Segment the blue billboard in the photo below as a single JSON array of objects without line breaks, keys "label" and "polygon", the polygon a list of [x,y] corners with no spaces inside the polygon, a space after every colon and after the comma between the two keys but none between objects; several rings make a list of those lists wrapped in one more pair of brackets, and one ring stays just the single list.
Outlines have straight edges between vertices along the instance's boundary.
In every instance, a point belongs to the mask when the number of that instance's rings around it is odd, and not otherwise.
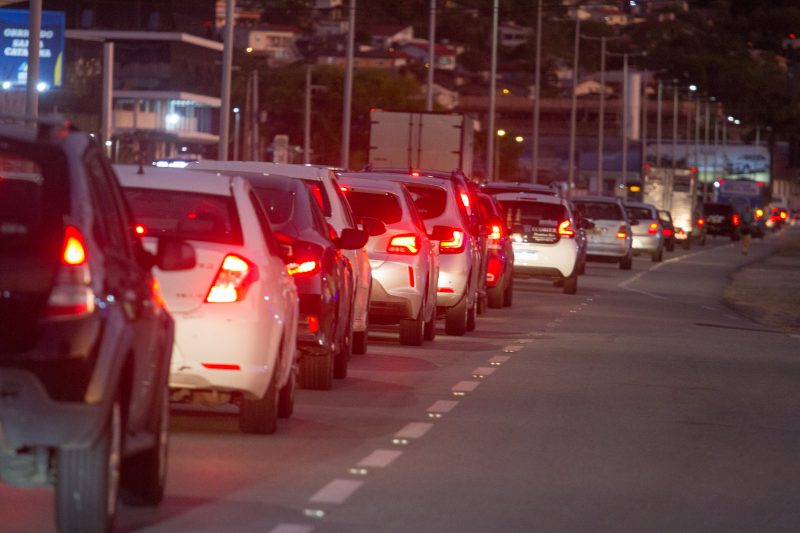
[{"label": "blue billboard", "polygon": [[[25,10],[0,9],[0,87],[5,90],[14,89],[24,89],[27,83],[28,61],[29,12]],[[65,19],[63,12],[43,11],[42,15],[40,41],[40,68],[39,83],[43,84],[42,90],[63,85],[64,43]]]}]

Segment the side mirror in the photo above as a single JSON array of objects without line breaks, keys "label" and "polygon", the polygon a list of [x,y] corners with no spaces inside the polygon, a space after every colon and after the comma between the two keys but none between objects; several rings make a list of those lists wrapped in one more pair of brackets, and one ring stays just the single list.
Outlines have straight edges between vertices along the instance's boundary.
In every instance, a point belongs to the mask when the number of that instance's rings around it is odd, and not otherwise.
[{"label": "side mirror", "polygon": [[344,228],[341,233],[341,236],[338,238],[337,243],[338,248],[343,249],[359,249],[365,246],[369,237],[367,231],[350,228]]},{"label": "side mirror", "polygon": [[195,267],[196,263],[196,255],[195,250],[188,242],[170,238],[159,238],[155,260],[155,264],[161,271],[174,271],[187,270]]},{"label": "side mirror", "polygon": [[448,226],[439,225],[435,225],[432,230],[429,234],[429,239],[437,241],[447,241],[452,239],[454,234],[455,228]]},{"label": "side mirror", "polygon": [[363,230],[370,236],[378,236],[384,234],[387,230],[386,225],[380,220],[376,218],[370,217],[363,217],[361,221],[361,225]]}]

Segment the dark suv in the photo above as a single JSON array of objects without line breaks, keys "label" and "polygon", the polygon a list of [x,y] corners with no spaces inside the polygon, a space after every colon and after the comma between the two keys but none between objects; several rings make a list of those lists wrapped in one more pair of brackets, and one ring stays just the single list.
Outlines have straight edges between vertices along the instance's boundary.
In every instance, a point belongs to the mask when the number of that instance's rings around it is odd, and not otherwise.
[{"label": "dark suv", "polygon": [[703,213],[705,222],[706,234],[713,235],[729,236],[732,241],[738,241],[740,237],[740,224],[741,220],[740,215],[733,205],[724,203],[705,203],[703,207]]},{"label": "dark suv", "polygon": [[87,135],[63,125],[41,121],[31,128],[20,125],[0,125],[0,476],[6,483],[26,487],[54,484],[56,522],[60,531],[107,531],[113,524],[119,488],[128,503],[151,505],[159,503],[164,492],[168,415],[167,382],[174,324],[163,305],[151,269],[155,265],[168,270],[186,269],[195,263],[194,249],[179,241],[161,241],[156,258],[142,249],[114,174],[100,147]]}]

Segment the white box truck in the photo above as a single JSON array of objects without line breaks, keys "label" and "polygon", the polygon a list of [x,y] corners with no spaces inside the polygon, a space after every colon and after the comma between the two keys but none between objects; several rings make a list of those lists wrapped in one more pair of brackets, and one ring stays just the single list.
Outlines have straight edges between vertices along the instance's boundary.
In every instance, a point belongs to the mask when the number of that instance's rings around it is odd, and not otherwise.
[{"label": "white box truck", "polygon": [[698,241],[704,244],[704,233],[698,224],[699,216],[696,187],[697,179],[697,174],[694,169],[684,168],[676,168],[673,174],[673,169],[669,167],[663,167],[649,166],[645,171],[643,183],[643,201],[654,205],[660,210],[670,211],[674,225],[675,237],[685,248],[689,248],[693,240]]},{"label": "white box truck", "polygon": [[368,161],[373,168],[400,168],[450,171],[461,169],[467,177],[472,175],[474,132],[473,119],[466,115],[453,113],[403,112],[374,109],[371,113],[370,143]]}]

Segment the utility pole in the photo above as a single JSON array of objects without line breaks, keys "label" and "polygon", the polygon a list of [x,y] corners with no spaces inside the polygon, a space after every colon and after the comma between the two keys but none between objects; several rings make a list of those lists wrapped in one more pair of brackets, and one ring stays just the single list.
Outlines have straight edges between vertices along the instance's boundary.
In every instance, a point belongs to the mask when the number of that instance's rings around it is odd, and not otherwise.
[{"label": "utility pole", "polygon": [[433,111],[433,90],[434,80],[435,58],[435,31],[436,9],[436,0],[430,0],[429,33],[429,46],[428,53],[429,67],[427,75],[426,104],[426,111]]},{"label": "utility pole", "polygon": [[353,73],[354,51],[355,28],[356,8],[356,0],[349,0],[349,21],[347,47],[347,54],[345,70],[345,80],[343,100],[343,108],[341,150],[340,166],[345,169],[349,168],[350,143],[352,100]]},{"label": "utility pole", "polygon": [[[704,138],[705,146],[704,155],[705,179],[703,187],[704,201],[708,201],[710,197],[709,190],[710,183],[707,160],[709,148],[710,126],[710,101],[706,103],[704,127],[705,125],[705,134]],[[713,170],[710,175],[713,179]]]},{"label": "utility pole", "polygon": [[677,147],[678,127],[679,105],[679,88],[677,84],[677,80],[674,80],[673,97],[673,115],[672,148],[672,164],[671,164],[673,180],[675,175],[677,159]]},{"label": "utility pole", "polygon": [[630,124],[630,112],[629,108],[630,102],[630,88],[628,68],[628,53],[623,53],[623,99],[622,122],[622,183],[625,187],[627,192],[628,145],[628,139]]},{"label": "utility pole", "polygon": [[579,57],[580,29],[580,18],[579,13],[576,13],[575,37],[574,42],[574,52],[572,93],[570,123],[570,133],[568,171],[567,196],[568,199],[572,197],[572,190],[574,186],[575,172],[576,129],[577,111],[577,91],[578,79]]},{"label": "utility pole", "polygon": [[648,128],[648,109],[647,86],[647,71],[645,70],[642,75],[642,80],[641,103],[642,111],[641,115],[642,119],[641,144],[640,178],[641,183],[643,184],[646,167],[647,148]]},{"label": "utility pole", "polygon": [[231,75],[232,69],[234,25],[234,14],[235,0],[226,0],[222,77],[220,119],[220,128],[218,146],[218,160],[223,161],[228,160],[228,150],[230,123]]},{"label": "utility pole", "polygon": [[240,149],[241,116],[241,110],[238,106],[233,108],[234,118],[234,129],[233,152],[233,161],[239,161]]},{"label": "utility pole", "polygon": [[28,67],[26,85],[26,115],[34,118],[38,117],[38,89],[40,66],[40,45],[42,6],[42,0],[31,0],[29,3],[29,25],[28,48]]},{"label": "utility pole", "polygon": [[537,0],[536,42],[534,102],[533,121],[532,150],[531,173],[531,183],[538,183],[538,172],[540,119],[541,81],[541,44],[542,22],[542,0]]},{"label": "utility pole", "polygon": [[488,116],[487,141],[486,174],[489,182],[496,180],[493,170],[494,160],[494,150],[495,122],[496,88],[497,50],[497,43],[499,0],[493,0],[492,36],[491,43],[491,63],[490,72],[489,105]]},{"label": "utility pole", "polygon": [[598,129],[597,177],[597,191],[600,192],[603,190],[604,159],[604,139],[605,105],[606,71],[606,38],[604,35],[601,39],[601,56],[600,89],[599,106]]},{"label": "utility pole", "polygon": [[662,129],[663,83],[660,79],[657,86],[657,109],[656,142],[656,168],[661,166]]},{"label": "utility pole", "polygon": [[310,164],[311,156],[311,110],[312,88],[312,65],[306,65],[305,78],[304,120],[304,164]]},{"label": "utility pole", "polygon": [[252,99],[251,115],[251,125],[252,129],[251,134],[251,155],[253,161],[261,161],[260,138],[260,126],[259,93],[259,77],[258,70],[253,70],[251,79],[252,87],[251,95]]},{"label": "utility pole", "polygon": [[[114,41],[103,41],[103,67],[102,90],[102,106],[101,115],[100,140],[104,150],[108,153],[108,147],[107,142],[111,141],[113,125],[112,119],[113,115],[113,81],[114,59]],[[138,109],[138,101],[136,104]]]}]

